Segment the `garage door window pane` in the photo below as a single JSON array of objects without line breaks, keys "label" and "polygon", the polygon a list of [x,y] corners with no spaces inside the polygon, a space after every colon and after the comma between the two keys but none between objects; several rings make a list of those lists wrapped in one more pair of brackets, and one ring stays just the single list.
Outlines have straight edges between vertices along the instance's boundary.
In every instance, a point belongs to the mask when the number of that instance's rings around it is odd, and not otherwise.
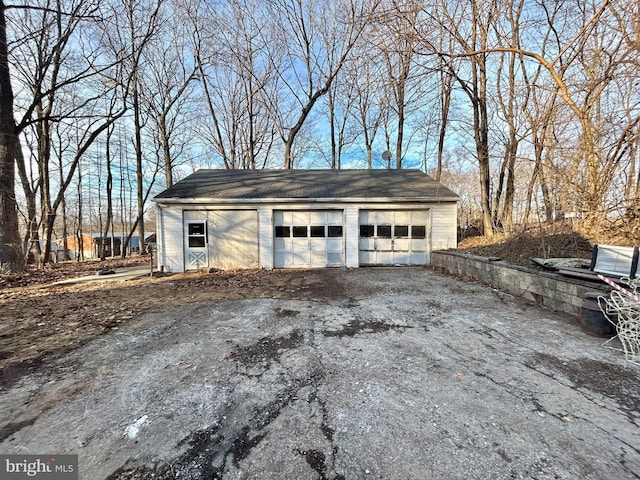
[{"label": "garage door window pane", "polygon": [[373,237],[374,235],[374,226],[372,225],[360,225],[360,236],[363,237]]},{"label": "garage door window pane", "polygon": [[285,238],[290,237],[290,227],[288,226],[276,226],[275,229],[275,236],[279,238]]},{"label": "garage door window pane", "polygon": [[377,234],[378,238],[391,238],[391,226],[389,225],[378,225],[378,229]]},{"label": "garage door window pane", "polygon": [[343,227],[341,226],[328,226],[328,237],[342,237],[343,233]]},{"label": "garage door window pane", "polygon": [[307,226],[293,226],[293,237],[307,237]]},{"label": "garage door window pane", "polygon": [[411,227],[411,237],[414,238],[425,238],[426,234],[426,227],[424,226],[417,226],[415,225]]},{"label": "garage door window pane", "polygon": [[325,231],[324,226],[310,226],[310,236],[313,237],[324,237],[325,235]]},{"label": "garage door window pane", "polygon": [[394,228],[394,236],[397,237],[408,237],[408,235],[409,231],[408,226],[400,226],[396,225]]}]

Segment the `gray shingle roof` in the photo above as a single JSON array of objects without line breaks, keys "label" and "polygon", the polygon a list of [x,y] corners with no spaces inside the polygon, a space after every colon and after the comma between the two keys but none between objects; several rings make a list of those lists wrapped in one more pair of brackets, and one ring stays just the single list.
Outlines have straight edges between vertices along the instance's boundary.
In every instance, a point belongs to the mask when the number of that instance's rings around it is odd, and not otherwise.
[{"label": "gray shingle roof", "polygon": [[354,199],[384,199],[434,201],[456,201],[460,198],[452,191],[419,170],[236,170],[199,170],[177,183],[154,198],[157,202],[173,201],[177,202],[212,201],[220,200],[265,201],[275,199],[283,200]]}]

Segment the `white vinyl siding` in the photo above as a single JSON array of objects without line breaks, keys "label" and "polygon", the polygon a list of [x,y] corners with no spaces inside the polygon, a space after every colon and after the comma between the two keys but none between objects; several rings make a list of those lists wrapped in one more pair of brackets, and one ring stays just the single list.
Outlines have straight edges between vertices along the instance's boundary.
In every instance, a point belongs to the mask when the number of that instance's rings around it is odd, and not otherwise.
[{"label": "white vinyl siding", "polygon": [[274,269],[273,222],[273,209],[270,207],[260,207],[258,210],[259,232],[259,259],[260,267],[269,270]]},{"label": "white vinyl siding", "polygon": [[[184,239],[185,259],[184,270],[192,270],[207,267],[219,268],[223,270],[259,268],[258,214],[256,209],[222,209],[206,210],[185,210],[183,214],[184,220]],[[197,260],[198,252],[196,247],[193,254],[189,252],[188,235],[188,225],[193,222],[205,222],[206,228],[206,256],[201,258],[206,259],[206,265],[200,265],[201,261],[187,261],[192,257]]]},{"label": "white vinyl siding", "polygon": [[431,250],[443,250],[457,248],[457,204],[454,202],[433,205],[431,208]]},{"label": "white vinyl siding", "polygon": [[168,272],[181,272],[185,271],[184,264],[183,237],[183,229],[182,208],[159,207],[157,216],[158,248],[158,268]]},{"label": "white vinyl siding", "polygon": [[220,210],[208,212],[209,250],[209,266],[225,270],[230,269],[247,269],[259,267],[258,248],[258,216],[256,210]]},{"label": "white vinyl siding", "polygon": [[357,268],[359,265],[359,225],[358,221],[359,211],[357,207],[354,206],[345,208],[344,219],[345,249],[345,265],[349,268]]}]

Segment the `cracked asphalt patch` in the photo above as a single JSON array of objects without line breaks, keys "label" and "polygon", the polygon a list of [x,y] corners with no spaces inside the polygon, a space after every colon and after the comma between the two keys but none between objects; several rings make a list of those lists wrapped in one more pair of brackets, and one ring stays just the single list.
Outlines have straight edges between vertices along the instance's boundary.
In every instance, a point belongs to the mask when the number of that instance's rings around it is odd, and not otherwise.
[{"label": "cracked asphalt patch", "polygon": [[46,360],[47,368],[29,374],[0,392],[0,450],[4,453],[78,453],[81,479],[496,479],[500,478],[573,479],[640,479],[639,368],[625,361],[621,352],[601,347],[602,339],[587,336],[566,318],[500,293],[500,303],[492,289],[443,276],[422,268],[372,268],[352,271],[330,270],[309,272],[316,284],[320,275],[328,289],[298,289],[288,298],[255,298],[209,301],[142,316],[130,324],[68,353]]}]

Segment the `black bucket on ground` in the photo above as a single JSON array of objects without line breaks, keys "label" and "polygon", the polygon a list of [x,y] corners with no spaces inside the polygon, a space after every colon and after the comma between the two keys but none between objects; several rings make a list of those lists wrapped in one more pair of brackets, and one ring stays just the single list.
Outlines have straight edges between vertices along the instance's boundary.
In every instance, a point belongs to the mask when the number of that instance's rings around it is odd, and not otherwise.
[{"label": "black bucket on ground", "polygon": [[587,334],[600,337],[613,337],[616,333],[615,326],[606,318],[598,303],[598,296],[606,296],[599,292],[589,292],[584,295],[581,311],[580,325],[582,330]]}]

